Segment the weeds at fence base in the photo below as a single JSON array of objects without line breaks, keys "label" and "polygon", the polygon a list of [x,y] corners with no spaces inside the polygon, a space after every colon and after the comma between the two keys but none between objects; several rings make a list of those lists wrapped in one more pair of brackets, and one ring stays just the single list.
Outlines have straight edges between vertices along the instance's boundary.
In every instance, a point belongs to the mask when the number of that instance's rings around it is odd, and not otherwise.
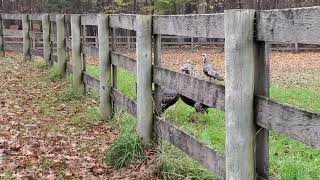
[{"label": "weeds at fence base", "polygon": [[80,100],[83,96],[85,94],[78,92],[80,91],[76,91],[71,88],[70,88],[66,90],[60,95],[59,99],[66,102],[76,100]]},{"label": "weeds at fence base", "polygon": [[209,180],[216,180],[220,179],[218,177],[213,175],[209,170],[207,170],[194,160],[190,158],[180,150],[172,145],[168,143],[164,142],[163,141],[159,148],[159,158],[161,163],[160,168],[160,173],[163,178],[168,180],[183,179],[187,179],[200,180],[204,179]]},{"label": "weeds at fence base", "polygon": [[48,69],[49,67],[47,63],[43,61],[32,61],[31,64],[35,67],[41,69]]},{"label": "weeds at fence base", "polygon": [[135,120],[129,115],[125,113],[117,112],[114,117],[115,122],[118,127],[119,127],[120,131],[120,133],[117,139],[106,152],[105,155],[105,162],[109,165],[116,168],[120,168],[124,167],[134,160],[141,159],[145,157],[144,150],[144,148],[135,130]]},{"label": "weeds at fence base", "polygon": [[100,116],[99,112],[97,108],[91,108],[87,110],[84,115],[79,114],[75,116],[72,117],[70,123],[71,125],[78,126],[80,128],[84,128],[97,125],[101,122],[100,120]]},{"label": "weeds at fence base", "polygon": [[48,80],[51,82],[55,82],[65,77],[65,75],[59,72],[54,68],[55,69],[50,70],[48,74]]}]

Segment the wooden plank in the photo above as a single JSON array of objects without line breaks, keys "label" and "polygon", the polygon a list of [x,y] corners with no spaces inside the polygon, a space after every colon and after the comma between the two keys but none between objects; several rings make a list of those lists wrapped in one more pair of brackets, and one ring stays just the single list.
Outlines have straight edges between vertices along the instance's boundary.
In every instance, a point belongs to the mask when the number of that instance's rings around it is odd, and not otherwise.
[{"label": "wooden plank", "polygon": [[2,14],[2,19],[3,19],[6,20],[4,19],[11,20],[21,20],[22,18],[22,14]]},{"label": "wooden plank", "polygon": [[38,56],[43,57],[43,51],[42,50],[32,49],[31,50],[31,54],[35,56]]},{"label": "wooden plank", "polygon": [[51,58],[50,59],[55,63],[59,62],[58,61],[58,56],[55,54],[51,54]]},{"label": "wooden plank", "polygon": [[56,20],[56,14],[52,13],[53,14],[49,14],[49,19],[51,22],[55,22]]},{"label": "wooden plank", "polygon": [[70,38],[66,38],[66,46],[68,49],[72,49],[72,42]]},{"label": "wooden plank", "polygon": [[73,73],[73,89],[77,92],[82,93],[84,92],[84,88],[82,78],[82,73],[84,69],[84,67],[81,55],[81,42],[80,38],[81,34],[80,22],[80,15],[75,15],[74,13],[71,18],[72,39],[72,53]]},{"label": "wooden plank", "polygon": [[96,26],[98,25],[97,22],[97,15],[95,14],[84,14],[86,15],[81,15],[81,25],[92,25]]},{"label": "wooden plank", "polygon": [[114,52],[112,52],[111,55],[112,63],[113,65],[121,67],[132,72],[136,74],[136,68],[137,70],[136,64],[137,64],[135,59],[131,58],[121,54]]},{"label": "wooden plank", "polygon": [[108,16],[103,14],[99,14],[98,17],[98,29],[99,47],[98,51],[100,63],[100,88],[99,86],[100,93],[99,91],[100,97],[100,106],[99,104],[100,112],[100,118],[110,120],[112,116],[112,103],[110,94],[112,82],[111,75],[111,61],[110,54],[111,50],[109,41],[110,29],[108,26],[109,24],[109,18]]},{"label": "wooden plank", "polygon": [[81,45],[82,53],[83,53],[88,56],[92,56],[97,57],[99,56],[99,48],[98,48],[94,46],[83,43],[81,43]]},{"label": "wooden plank", "polygon": [[137,117],[137,103],[133,100],[127,97],[117,90],[113,88],[111,90],[111,96],[115,106],[121,109],[125,110],[135,117]]},{"label": "wooden plank", "polygon": [[278,42],[302,43],[309,44],[320,44],[320,20],[319,22],[320,14],[320,7],[310,7],[308,8],[299,8],[289,9],[275,10],[261,11],[257,13],[257,23],[256,27],[257,33],[257,40],[261,41]]},{"label": "wooden plank", "polygon": [[59,14],[58,13],[56,17],[57,35],[57,46],[58,64],[58,70],[61,74],[65,74],[66,72],[66,63],[67,59],[66,54],[67,56],[66,47],[66,43],[65,38],[66,40],[65,27],[65,19],[64,15]]},{"label": "wooden plank", "polygon": [[159,16],[153,16],[153,34],[162,34],[193,37],[217,38],[224,38],[224,14],[208,14],[206,15],[181,15]]},{"label": "wooden plank", "polygon": [[[255,94],[267,97],[269,97],[269,88],[270,84],[269,79],[269,45],[265,42],[255,41],[255,78]],[[269,131],[266,129],[257,126],[256,133],[255,143],[256,155],[256,174],[261,177],[265,179],[269,179]],[[256,120],[256,115],[255,118]]]},{"label": "wooden plank", "polygon": [[[154,34],[153,39],[154,46],[153,50],[154,56],[154,60],[153,64],[156,66],[161,67],[161,34]],[[161,104],[161,86],[154,84],[155,91],[154,95],[155,107],[155,115],[161,117],[161,111],[162,113]]]},{"label": "wooden plank", "polygon": [[52,66],[53,64],[52,60],[51,59],[52,50],[51,46],[50,33],[50,25],[49,16],[48,14],[44,14],[42,18],[43,37],[43,45],[44,51],[43,57],[44,55],[44,61],[48,64],[46,65]]},{"label": "wooden plank", "polygon": [[42,14],[29,14],[29,20],[36,21],[42,21]]},{"label": "wooden plank", "polygon": [[4,45],[4,39],[3,35],[4,27],[1,13],[0,15],[0,57],[1,57],[5,56]]},{"label": "wooden plank", "polygon": [[152,87],[152,15],[138,15],[137,18],[137,70],[137,120],[137,132],[143,143],[146,145],[152,142],[153,134],[153,128],[152,130],[153,122],[153,110]]},{"label": "wooden plank", "polygon": [[21,30],[5,29],[4,28],[3,35],[6,36],[12,36],[23,37],[23,31]]},{"label": "wooden plank", "polygon": [[313,147],[320,148],[320,113],[315,113],[309,112],[296,108],[286,105],[280,103],[266,98],[257,96],[255,99],[255,103],[257,118],[257,124],[262,127],[268,129],[287,135],[292,138],[296,139],[304,143]]},{"label": "wooden plank", "polygon": [[181,94],[189,98],[193,99],[210,107],[213,107],[224,111],[225,99],[225,90],[224,86],[220,85],[204,80],[199,79],[182,73],[177,72],[167,69],[161,67],[153,66],[153,82],[165,88],[171,89],[175,89]]},{"label": "wooden plank", "polygon": [[10,43],[12,44],[5,43],[4,46],[4,50],[7,51],[19,52],[23,52],[23,45],[20,43]]},{"label": "wooden plank", "polygon": [[255,179],[255,136],[256,130],[254,120],[254,58],[254,44],[253,39],[255,10],[225,10],[225,54],[226,84],[225,99],[226,133],[226,179],[233,179],[244,180]]},{"label": "wooden plank", "polygon": [[136,15],[130,14],[121,14],[119,15],[110,15],[110,27],[115,28],[119,28],[132,30],[136,30],[137,26],[136,23]]},{"label": "wooden plank", "polygon": [[30,49],[31,51],[31,46],[30,29],[30,22],[27,14],[23,14],[22,17],[23,36],[23,60],[26,61],[30,61],[31,59],[31,54]]},{"label": "wooden plank", "polygon": [[85,85],[96,90],[99,90],[100,84],[100,80],[97,79],[91,75],[86,72],[83,72],[83,81]]},{"label": "wooden plank", "polygon": [[68,73],[72,74],[73,72],[73,65],[69,62],[67,62],[66,69]]},{"label": "wooden plank", "polygon": [[189,156],[199,162],[215,174],[224,178],[225,176],[225,157],[214,150],[204,143],[203,143],[198,140],[193,136],[186,133],[172,124],[159,117],[155,118],[154,130],[157,135],[162,138],[166,140],[177,147],[184,152]]}]

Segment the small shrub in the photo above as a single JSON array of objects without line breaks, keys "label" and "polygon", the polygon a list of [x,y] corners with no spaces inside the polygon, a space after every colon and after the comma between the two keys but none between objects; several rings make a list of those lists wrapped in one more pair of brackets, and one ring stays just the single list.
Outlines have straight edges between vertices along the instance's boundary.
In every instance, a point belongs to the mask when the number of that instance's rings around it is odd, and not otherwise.
[{"label": "small shrub", "polygon": [[106,163],[111,166],[116,168],[120,168],[124,167],[134,160],[138,159],[142,159],[144,156],[144,148],[138,136],[135,131],[135,122],[130,116],[126,115],[122,116],[115,116],[122,119],[117,119],[117,120],[120,127],[120,134],[116,141],[112,144],[110,148],[106,151],[105,158]]},{"label": "small shrub", "polygon": [[83,93],[81,93],[72,89],[73,88],[70,88],[68,89],[61,94],[59,99],[62,101],[69,102],[67,101],[79,100],[83,97]]},{"label": "small shrub", "polygon": [[61,73],[54,69],[52,70],[48,73],[48,78],[50,82],[55,82],[65,77],[64,74]]},{"label": "small shrub", "polygon": [[42,69],[48,69],[48,67],[49,67],[47,63],[43,61],[33,61],[32,64],[34,67]]}]

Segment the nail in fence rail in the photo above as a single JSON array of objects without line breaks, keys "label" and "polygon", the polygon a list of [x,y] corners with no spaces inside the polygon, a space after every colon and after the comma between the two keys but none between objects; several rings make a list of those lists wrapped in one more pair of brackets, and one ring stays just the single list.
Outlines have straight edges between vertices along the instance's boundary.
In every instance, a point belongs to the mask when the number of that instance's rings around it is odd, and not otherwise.
[{"label": "nail in fence rail", "polygon": [[99,49],[100,71],[100,116],[102,119],[106,119],[110,120],[112,113],[112,106],[110,93],[111,91],[111,61],[110,48],[109,41],[110,29],[108,25],[109,25],[109,18],[107,15],[99,14],[97,18],[98,24],[98,29]]},{"label": "nail in fence rail", "polygon": [[65,21],[65,16],[61,14],[58,14],[56,17],[57,35],[57,47],[58,65],[58,70],[61,74],[65,74],[66,72],[66,66],[67,56],[66,58],[67,53],[66,48],[66,44]]},{"label": "nail in fence rail", "polygon": [[225,105],[226,121],[226,179],[251,180],[255,179],[255,159],[254,155],[255,125],[253,116],[254,98],[254,49],[253,42],[254,22],[255,10],[226,10],[225,13],[225,61],[226,77],[225,81],[226,85]]},{"label": "nail in fence rail", "polygon": [[31,47],[30,30],[30,22],[28,18],[28,14],[23,14],[22,17],[23,36],[23,60],[26,61],[30,61],[31,59]]},{"label": "nail in fence rail", "polygon": [[50,32],[50,27],[49,14],[44,14],[42,15],[42,19],[43,37],[43,51],[44,61],[48,64],[46,65],[52,66],[53,64],[52,60],[51,59],[52,49],[51,45]]},{"label": "nail in fence rail", "polygon": [[152,139],[153,129],[153,113],[152,90],[152,30],[152,15],[138,15],[137,18],[137,83],[138,81],[137,88],[137,131],[138,135],[142,138],[143,143],[147,144],[151,143]]}]

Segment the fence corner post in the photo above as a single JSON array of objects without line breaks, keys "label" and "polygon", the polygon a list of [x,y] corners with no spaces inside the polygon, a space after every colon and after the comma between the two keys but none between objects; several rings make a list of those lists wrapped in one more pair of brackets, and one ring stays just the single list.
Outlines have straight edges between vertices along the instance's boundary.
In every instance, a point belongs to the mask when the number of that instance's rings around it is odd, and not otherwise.
[{"label": "fence corner post", "polygon": [[23,60],[26,61],[30,61],[31,59],[31,47],[30,30],[30,22],[28,16],[28,14],[23,14],[22,16],[22,20],[23,36]]},{"label": "fence corner post", "polygon": [[81,18],[79,14],[72,14],[71,17],[72,45],[72,53],[73,75],[73,90],[78,93],[84,93],[84,86],[82,77],[83,69],[83,63],[81,55],[81,27],[80,22],[81,24]]},{"label": "fence corner post", "polygon": [[42,19],[43,37],[43,51],[44,61],[48,64],[46,65],[52,66],[53,64],[52,60],[51,62],[51,56],[52,52],[50,37],[50,27],[49,14],[44,14],[42,15]]},{"label": "fence corner post", "polygon": [[255,179],[255,145],[254,147],[256,129],[254,121],[254,24],[255,10],[226,10],[224,19],[225,25],[225,54],[226,84],[225,106],[226,120],[226,179],[252,180]]},{"label": "fence corner post", "polygon": [[137,76],[137,83],[138,81],[137,88],[137,132],[141,139],[144,144],[149,144],[153,139],[153,114],[152,91],[152,15],[137,15]]},{"label": "fence corner post", "polygon": [[4,29],[2,17],[2,14],[0,14],[0,57],[1,57],[5,56],[4,43],[4,39],[3,35]]},{"label": "fence corner post", "polygon": [[109,38],[110,32],[109,23],[109,19],[108,15],[102,14],[97,15],[98,21],[98,30],[99,48],[100,72],[100,118],[103,119],[110,119],[112,114],[112,108],[111,95],[110,97],[111,91],[111,66],[110,49]]},{"label": "fence corner post", "polygon": [[56,16],[57,34],[57,47],[58,65],[58,71],[63,74],[67,73],[66,72],[66,44],[65,27],[65,15],[61,14],[57,14]]}]

